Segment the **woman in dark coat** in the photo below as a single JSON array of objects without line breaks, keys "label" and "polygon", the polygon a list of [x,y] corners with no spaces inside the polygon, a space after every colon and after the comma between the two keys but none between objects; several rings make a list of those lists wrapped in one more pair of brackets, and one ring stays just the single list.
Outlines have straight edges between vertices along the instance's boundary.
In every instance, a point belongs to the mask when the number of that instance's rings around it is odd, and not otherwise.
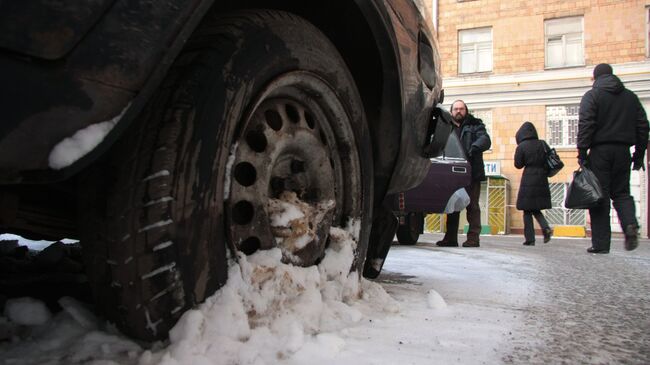
[{"label": "woman in dark coat", "polygon": [[524,245],[535,245],[535,234],[532,216],[534,216],[541,228],[544,236],[544,244],[550,240],[552,231],[541,211],[552,207],[546,167],[546,152],[549,148],[545,141],[538,139],[538,134],[533,124],[527,121],[522,124],[516,135],[517,148],[515,152],[514,163],[517,169],[524,168],[517,199],[516,208],[523,211],[524,231],[525,240]]}]

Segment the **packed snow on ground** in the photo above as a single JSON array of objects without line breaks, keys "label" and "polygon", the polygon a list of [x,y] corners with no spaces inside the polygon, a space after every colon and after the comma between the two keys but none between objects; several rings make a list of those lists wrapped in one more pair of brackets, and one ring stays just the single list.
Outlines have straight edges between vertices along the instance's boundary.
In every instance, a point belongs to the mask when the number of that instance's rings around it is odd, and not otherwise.
[{"label": "packed snow on ground", "polygon": [[91,364],[98,365],[131,364],[147,365],[154,364],[311,364],[485,364],[498,363],[509,348],[509,332],[520,324],[519,309],[524,306],[531,284],[509,272],[508,266],[523,264],[503,254],[473,250],[442,250],[431,247],[393,247],[378,282],[368,281],[348,272],[355,242],[346,230],[332,228],[333,240],[321,265],[305,268],[282,264],[280,249],[264,251],[248,256],[241,255],[230,263],[228,283],[200,306],[185,313],[171,332],[169,342],[155,344],[147,349],[121,335],[115,328],[94,316],[89,308],[71,298],[61,298],[60,303],[64,310],[53,314],[39,301],[28,298],[10,299],[0,320],[0,338],[12,338],[0,345],[0,358],[3,364]]},{"label": "packed snow on ground", "polygon": [[[28,246],[30,250],[40,251],[47,247],[53,243],[52,241],[42,240],[30,240],[17,235],[11,234],[0,234],[0,241],[10,241],[14,240],[18,241],[20,245]],[[59,241],[66,244],[70,244],[78,242],[77,240],[68,239],[64,239]]]}]

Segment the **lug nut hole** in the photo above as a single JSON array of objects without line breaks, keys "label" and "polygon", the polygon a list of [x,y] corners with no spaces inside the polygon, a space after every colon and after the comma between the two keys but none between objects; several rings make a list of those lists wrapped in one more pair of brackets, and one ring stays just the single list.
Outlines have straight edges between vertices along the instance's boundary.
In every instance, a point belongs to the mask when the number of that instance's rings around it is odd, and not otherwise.
[{"label": "lug nut hole", "polygon": [[266,138],[262,131],[249,131],[246,136],[246,141],[249,147],[254,151],[259,153],[263,152],[266,148],[268,143]]},{"label": "lug nut hole", "polygon": [[286,104],[285,106],[285,110],[288,117],[290,121],[297,124],[300,120],[300,115],[298,111],[294,106],[290,104]]},{"label": "lug nut hole", "polygon": [[259,250],[261,246],[261,242],[259,238],[254,236],[251,236],[245,240],[240,243],[239,248],[241,251],[247,255],[250,255],[254,253]]},{"label": "lug nut hole", "polygon": [[307,124],[310,129],[314,129],[315,125],[315,122],[311,114],[306,112],[305,115],[305,119]]},{"label": "lug nut hole", "polygon": [[291,161],[290,168],[291,172],[294,174],[301,173],[305,172],[305,162],[300,160],[294,159]]},{"label": "lug nut hole", "polygon": [[245,225],[251,222],[253,218],[254,214],[254,209],[253,205],[249,202],[244,200],[245,201],[240,201],[235,204],[232,209],[232,218],[234,222],[240,225]]},{"label": "lug nut hole", "polygon": [[283,122],[282,124],[282,119],[278,112],[274,110],[267,110],[265,113],[265,118],[267,123],[273,130],[278,131],[282,128]]},{"label": "lug nut hole", "polygon": [[254,184],[256,180],[256,170],[254,166],[248,162],[242,162],[237,164],[234,170],[234,175],[235,179],[240,185],[245,186],[250,186]]}]

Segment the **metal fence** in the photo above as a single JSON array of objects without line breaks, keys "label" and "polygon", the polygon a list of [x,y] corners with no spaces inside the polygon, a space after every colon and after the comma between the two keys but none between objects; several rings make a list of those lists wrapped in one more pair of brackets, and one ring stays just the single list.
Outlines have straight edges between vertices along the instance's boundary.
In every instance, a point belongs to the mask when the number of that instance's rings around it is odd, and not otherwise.
[{"label": "metal fence", "polygon": [[564,208],[564,203],[569,183],[550,183],[551,200],[553,208],[543,212],[550,225],[571,225],[584,226],[587,224],[586,217],[586,210],[568,209]]},{"label": "metal fence", "polygon": [[509,180],[501,178],[488,178],[486,192],[487,192],[486,197],[487,206],[480,209],[487,211],[487,220],[483,221],[489,225],[492,234],[505,234],[508,232],[507,217],[507,201]]},{"label": "metal fence", "polygon": [[429,214],[425,216],[425,224],[424,231],[432,233],[438,233],[445,232],[445,221],[442,214]]},{"label": "metal fence", "polygon": [[[479,206],[481,211],[481,222],[490,226],[490,230],[492,234],[506,234],[508,230],[507,202],[509,183],[508,179],[489,177],[487,181],[481,184],[481,190],[479,202]],[[430,214],[425,217],[425,231],[434,233],[445,232],[445,216],[440,214]],[[460,220],[460,229],[466,224],[465,210],[462,210]]]}]

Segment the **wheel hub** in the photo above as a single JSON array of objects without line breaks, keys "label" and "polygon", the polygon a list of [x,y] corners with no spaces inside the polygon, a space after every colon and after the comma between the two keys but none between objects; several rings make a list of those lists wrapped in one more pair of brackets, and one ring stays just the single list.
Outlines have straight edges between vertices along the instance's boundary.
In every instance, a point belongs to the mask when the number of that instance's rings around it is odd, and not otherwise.
[{"label": "wheel hub", "polygon": [[240,251],[250,254],[260,249],[280,247],[283,253],[283,261],[302,266],[312,265],[322,257],[330,228],[336,214],[336,198],[335,159],[331,156],[327,132],[319,126],[318,111],[313,112],[300,103],[287,98],[266,99],[256,110],[237,142],[231,174],[230,198],[227,203],[230,239]]}]

